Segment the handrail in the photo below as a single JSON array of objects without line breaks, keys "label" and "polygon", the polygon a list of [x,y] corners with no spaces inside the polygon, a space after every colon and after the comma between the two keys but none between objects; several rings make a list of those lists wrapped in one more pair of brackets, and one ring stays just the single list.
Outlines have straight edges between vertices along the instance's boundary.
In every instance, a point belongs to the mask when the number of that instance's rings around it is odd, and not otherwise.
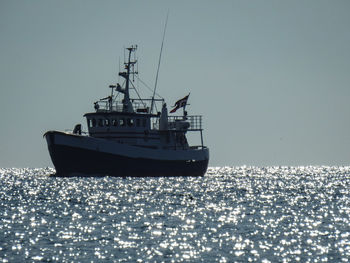
[{"label": "handrail", "polygon": [[171,126],[171,122],[172,123],[176,124],[176,122],[182,122],[180,121],[188,122],[190,126],[189,127],[187,130],[202,130],[202,116],[200,115],[190,115],[185,117],[181,116],[169,116],[168,119],[169,126]]},{"label": "handrail", "polygon": [[[174,130],[193,131],[199,131],[203,130],[202,125],[202,116],[200,115],[189,115],[191,116],[186,116],[185,118],[182,116],[168,116],[168,130]],[[159,118],[157,118],[153,124],[153,129],[159,129]],[[182,122],[184,125],[182,129],[181,127]],[[186,123],[190,124],[186,127]]]},{"label": "handrail", "polygon": [[[99,107],[97,110],[97,112],[106,112],[115,111],[122,112],[123,110],[123,106],[122,102],[118,102],[112,103],[114,104],[110,106],[110,103],[107,101],[99,101],[98,103]],[[132,105],[135,111],[137,112],[138,109],[148,109],[148,106],[141,102],[132,102]]]}]

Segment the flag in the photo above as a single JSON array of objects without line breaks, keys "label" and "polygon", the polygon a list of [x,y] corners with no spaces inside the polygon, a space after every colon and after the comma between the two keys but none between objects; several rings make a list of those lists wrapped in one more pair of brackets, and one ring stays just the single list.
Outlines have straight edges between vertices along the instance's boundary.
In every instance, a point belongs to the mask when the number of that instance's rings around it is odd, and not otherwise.
[{"label": "flag", "polygon": [[176,112],[176,110],[182,107],[185,107],[187,105],[187,101],[190,94],[181,99],[177,101],[173,107],[176,107],[169,112],[172,113]]}]

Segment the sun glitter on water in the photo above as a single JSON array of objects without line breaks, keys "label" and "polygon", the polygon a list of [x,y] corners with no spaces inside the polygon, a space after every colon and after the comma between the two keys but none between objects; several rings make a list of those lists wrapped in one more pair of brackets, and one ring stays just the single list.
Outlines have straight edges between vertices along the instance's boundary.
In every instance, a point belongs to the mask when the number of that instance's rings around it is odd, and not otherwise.
[{"label": "sun glitter on water", "polygon": [[195,178],[63,178],[47,177],[54,172],[51,168],[39,169],[0,169],[1,186],[0,191],[0,262],[33,261],[67,262],[74,261],[114,262],[263,262],[347,262],[350,257],[350,167],[311,167],[211,167],[205,177]]}]

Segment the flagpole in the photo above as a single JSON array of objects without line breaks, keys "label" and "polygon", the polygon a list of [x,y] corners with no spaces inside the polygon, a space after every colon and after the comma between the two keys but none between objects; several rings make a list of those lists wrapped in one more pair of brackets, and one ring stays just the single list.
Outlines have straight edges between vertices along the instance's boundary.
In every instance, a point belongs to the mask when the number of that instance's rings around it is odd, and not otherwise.
[{"label": "flagpole", "polygon": [[187,112],[185,110],[187,105],[187,101],[190,94],[190,93],[186,96],[187,98],[185,104],[183,107],[183,120],[187,120]]}]

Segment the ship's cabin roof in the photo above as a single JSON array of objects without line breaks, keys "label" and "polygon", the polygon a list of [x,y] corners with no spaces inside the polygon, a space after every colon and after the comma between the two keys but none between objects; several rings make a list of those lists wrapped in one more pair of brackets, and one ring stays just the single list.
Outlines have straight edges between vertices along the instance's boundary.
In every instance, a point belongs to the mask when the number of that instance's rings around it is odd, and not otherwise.
[{"label": "ship's cabin roof", "polygon": [[99,111],[88,113],[85,114],[84,117],[91,118],[91,117],[100,116],[112,117],[117,116],[131,116],[133,117],[144,118],[159,117],[159,114],[146,114],[142,113],[142,114],[134,112],[126,112],[108,111],[100,111],[99,109]]}]

